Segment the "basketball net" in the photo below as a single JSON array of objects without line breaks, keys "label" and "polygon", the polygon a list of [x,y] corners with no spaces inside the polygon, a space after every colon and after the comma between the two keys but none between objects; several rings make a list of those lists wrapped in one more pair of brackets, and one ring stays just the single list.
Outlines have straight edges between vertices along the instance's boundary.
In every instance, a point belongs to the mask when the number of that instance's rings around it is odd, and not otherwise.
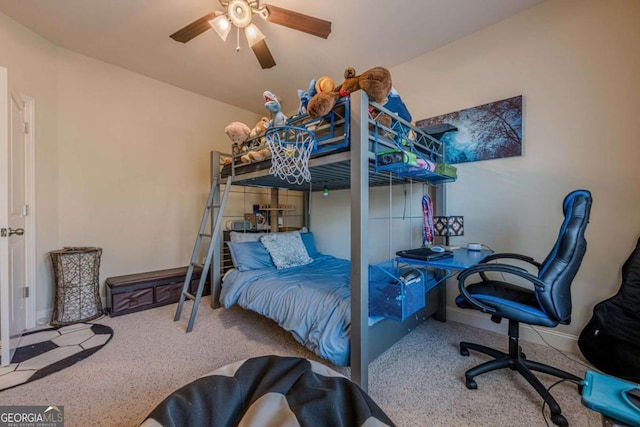
[{"label": "basketball net", "polygon": [[315,146],[315,134],[307,129],[290,126],[282,126],[269,129],[265,135],[266,141],[272,156],[272,165],[269,172],[273,175],[292,184],[296,184],[300,185],[304,182],[311,182],[311,175],[308,166],[310,155]]}]

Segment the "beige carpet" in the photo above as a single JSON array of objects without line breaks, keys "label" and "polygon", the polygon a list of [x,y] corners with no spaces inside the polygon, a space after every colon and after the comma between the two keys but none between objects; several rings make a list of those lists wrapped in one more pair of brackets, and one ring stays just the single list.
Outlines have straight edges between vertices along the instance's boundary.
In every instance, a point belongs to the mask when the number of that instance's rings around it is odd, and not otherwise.
[{"label": "beige carpet", "polygon": [[[102,350],[69,368],[36,381],[0,393],[1,405],[64,405],[66,426],[136,426],[170,392],[219,367],[244,358],[269,354],[297,356],[320,360],[273,323],[256,314],[238,308],[213,310],[209,308],[209,298],[204,298],[193,331],[185,334],[186,321],[191,305],[186,305],[181,322],[173,322],[176,304],[114,318],[103,318],[96,321],[114,328],[114,337]],[[452,322],[442,323],[430,319],[370,364],[369,394],[399,426],[546,426],[541,411],[542,400],[517,373],[503,370],[478,377],[478,391],[467,390],[462,380],[464,371],[487,359],[474,353],[469,357],[459,356],[457,344],[460,340],[474,341],[505,349],[506,337]],[[571,426],[601,426],[600,416],[582,406],[575,385],[561,384],[552,390]],[[569,360],[550,348],[524,342],[523,347],[529,359],[541,361],[583,376],[585,368]],[[549,386],[556,380],[548,376],[542,381]],[[348,375],[348,369],[329,366]]]}]

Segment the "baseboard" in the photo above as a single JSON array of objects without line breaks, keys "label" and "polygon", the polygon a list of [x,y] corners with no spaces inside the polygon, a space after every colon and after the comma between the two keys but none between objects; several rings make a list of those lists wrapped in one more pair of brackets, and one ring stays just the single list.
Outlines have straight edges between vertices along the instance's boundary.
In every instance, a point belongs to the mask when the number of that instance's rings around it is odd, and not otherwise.
[{"label": "baseboard", "polygon": [[[520,339],[539,344],[553,347],[564,352],[579,356],[580,352],[577,343],[577,337],[572,335],[552,330],[542,327],[536,327],[535,330],[530,326],[521,324],[520,329]],[[499,324],[492,322],[489,316],[485,315],[473,310],[466,310],[453,307],[447,307],[447,319],[456,322],[507,335],[508,322],[504,321]]]},{"label": "baseboard", "polygon": [[48,308],[37,311],[36,316],[35,324],[30,327],[36,326],[40,326],[47,325],[51,319],[51,317],[53,313],[53,308],[51,307],[49,308]]}]

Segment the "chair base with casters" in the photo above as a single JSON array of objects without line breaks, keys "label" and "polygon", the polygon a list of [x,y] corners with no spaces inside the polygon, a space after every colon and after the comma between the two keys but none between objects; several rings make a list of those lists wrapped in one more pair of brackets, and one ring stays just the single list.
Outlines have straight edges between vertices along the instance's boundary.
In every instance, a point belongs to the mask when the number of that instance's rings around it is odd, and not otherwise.
[{"label": "chair base with casters", "polygon": [[531,371],[537,371],[574,382],[578,385],[583,379],[572,374],[544,364],[526,359],[525,355],[521,350],[519,343],[519,322],[509,320],[509,352],[507,353],[482,345],[468,342],[460,342],[460,355],[469,356],[469,350],[473,350],[493,357],[496,360],[491,360],[466,371],[465,376],[465,384],[468,389],[474,390],[478,387],[474,378],[479,375],[496,370],[506,368],[518,371],[537,392],[550,408],[551,418],[555,425],[564,426],[569,425],[566,419],[561,413],[561,408],[548,390]]}]

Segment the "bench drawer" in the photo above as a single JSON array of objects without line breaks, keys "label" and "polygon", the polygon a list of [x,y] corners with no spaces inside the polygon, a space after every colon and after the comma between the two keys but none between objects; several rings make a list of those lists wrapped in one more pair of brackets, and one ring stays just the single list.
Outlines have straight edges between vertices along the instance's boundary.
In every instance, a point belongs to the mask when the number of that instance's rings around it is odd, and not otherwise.
[{"label": "bench drawer", "polygon": [[149,288],[147,289],[141,289],[112,295],[112,306],[111,310],[114,315],[118,313],[140,308],[141,309],[145,306],[153,304],[154,300],[153,288]]},{"label": "bench drawer", "polygon": [[180,296],[183,286],[183,282],[159,286],[155,287],[156,297],[156,303],[174,303],[179,301]]}]

